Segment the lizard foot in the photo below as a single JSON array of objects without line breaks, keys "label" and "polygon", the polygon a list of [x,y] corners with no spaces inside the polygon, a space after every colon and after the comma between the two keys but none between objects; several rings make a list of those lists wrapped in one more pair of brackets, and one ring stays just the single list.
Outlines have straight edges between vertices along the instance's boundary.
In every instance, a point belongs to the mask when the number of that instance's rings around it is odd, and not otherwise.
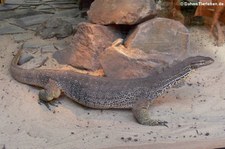
[{"label": "lizard foot", "polygon": [[54,98],[53,97],[48,95],[47,91],[44,89],[43,89],[39,91],[39,99],[42,101],[50,101]]},{"label": "lizard foot", "polygon": [[45,86],[45,89],[42,89],[39,93],[39,99],[45,101],[50,101],[54,99],[54,98],[58,98],[60,96],[61,92],[57,85],[57,83],[53,80],[49,80],[48,84]]},{"label": "lizard foot", "polygon": [[58,103],[59,103],[61,102],[55,103],[55,101],[51,101],[53,102],[50,101],[50,102],[47,101],[41,100],[40,99],[38,103],[41,105],[45,105],[47,109],[51,111],[52,109],[52,107],[58,107]]},{"label": "lizard foot", "polygon": [[167,124],[169,122],[165,121],[151,119],[147,110],[139,110],[135,112],[134,111],[133,109],[134,114],[135,113],[138,113],[133,115],[135,116],[135,117],[138,122],[139,123],[143,125],[156,126],[164,126],[168,127]]},{"label": "lizard foot", "polygon": [[164,126],[168,127],[167,124],[168,122],[167,121],[163,121],[151,119],[149,113],[149,109],[151,102],[147,100],[138,100],[135,104],[132,109],[135,119],[136,117],[137,122],[143,125],[156,126]]}]

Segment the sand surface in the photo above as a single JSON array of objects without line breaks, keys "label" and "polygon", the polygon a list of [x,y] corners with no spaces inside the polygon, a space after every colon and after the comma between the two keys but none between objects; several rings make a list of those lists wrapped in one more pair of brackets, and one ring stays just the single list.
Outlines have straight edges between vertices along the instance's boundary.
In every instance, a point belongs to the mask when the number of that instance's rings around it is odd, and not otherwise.
[{"label": "sand surface", "polygon": [[[127,110],[95,110],[83,107],[63,96],[58,99],[58,107],[51,106],[51,112],[46,106],[38,104],[38,93],[39,89],[19,83],[10,76],[9,69],[10,63],[13,56],[22,42],[16,43],[14,35],[8,35],[0,36],[0,119],[0,148],[13,149],[17,148],[22,149],[40,148],[57,149],[86,149],[113,148],[113,149],[124,148],[209,148],[225,146],[225,46],[221,47],[214,46],[215,40],[210,34],[208,28],[202,27],[190,27],[191,37],[191,50],[190,55],[203,55],[212,57],[216,60],[212,65],[202,68],[192,73],[183,87],[170,89],[168,93],[156,100],[150,111],[152,118],[165,120],[168,121],[168,128],[164,127],[152,127],[139,125],[134,119],[131,111]],[[39,43],[43,42],[40,38],[35,36],[31,32],[23,34],[30,37],[27,42],[32,42]],[[56,39],[46,40],[50,43],[59,42]],[[50,58],[47,63],[51,62]],[[71,40],[69,38],[64,40]]]}]

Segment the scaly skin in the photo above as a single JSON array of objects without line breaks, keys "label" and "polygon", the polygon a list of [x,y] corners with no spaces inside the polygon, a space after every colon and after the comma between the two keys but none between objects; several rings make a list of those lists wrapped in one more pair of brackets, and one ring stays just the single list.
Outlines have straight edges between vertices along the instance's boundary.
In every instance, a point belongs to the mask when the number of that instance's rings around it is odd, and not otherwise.
[{"label": "scaly skin", "polygon": [[114,108],[125,109],[132,109],[135,117],[140,124],[153,126],[158,125],[164,125],[168,122],[155,120],[150,119],[148,111],[151,101],[161,95],[167,89],[173,86],[181,79],[188,75],[190,71],[199,67],[211,64],[214,60],[212,58],[200,56],[192,57],[188,58],[181,62],[169,68],[167,68],[161,73],[154,72],[149,75],[151,76],[144,78],[118,80],[105,77],[96,77],[77,73],[73,71],[62,70],[42,69],[23,69],[17,65],[22,51],[20,50],[14,58],[13,58],[10,69],[12,77],[18,81],[23,83],[40,87],[45,89],[40,91],[39,96],[41,100],[49,101],[60,96],[62,91],[65,95],[84,106],[93,108],[98,109],[110,109]]}]

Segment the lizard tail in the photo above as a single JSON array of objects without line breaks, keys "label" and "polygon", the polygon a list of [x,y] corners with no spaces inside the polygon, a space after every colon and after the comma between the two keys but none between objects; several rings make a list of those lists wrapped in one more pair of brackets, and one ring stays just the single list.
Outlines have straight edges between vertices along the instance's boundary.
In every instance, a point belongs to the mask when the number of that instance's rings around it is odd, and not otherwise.
[{"label": "lizard tail", "polygon": [[40,87],[44,87],[47,83],[50,77],[50,76],[54,75],[55,71],[53,71],[47,70],[49,71],[43,70],[39,70],[34,68],[30,69],[25,69],[19,66],[18,63],[20,59],[22,52],[22,48],[21,48],[14,57],[11,62],[10,68],[10,72],[12,77],[19,82],[26,84],[32,85]]},{"label": "lizard tail", "polygon": [[14,57],[12,61],[11,62],[11,67],[19,67],[17,66],[20,59],[20,57],[22,53],[22,49],[20,49]]},{"label": "lizard tail", "polygon": [[16,80],[22,83],[38,86],[41,86],[41,84],[39,83],[37,78],[36,78],[38,74],[38,71],[36,71],[33,69],[25,69],[19,66],[18,63],[20,59],[22,53],[22,49],[20,49],[16,55],[14,57],[11,62],[10,69],[11,76]]}]

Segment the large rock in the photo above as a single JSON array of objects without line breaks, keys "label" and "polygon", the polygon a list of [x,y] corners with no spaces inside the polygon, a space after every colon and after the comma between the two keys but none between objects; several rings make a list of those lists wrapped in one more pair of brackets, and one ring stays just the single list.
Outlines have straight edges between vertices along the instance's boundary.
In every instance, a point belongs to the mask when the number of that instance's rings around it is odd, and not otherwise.
[{"label": "large rock", "polygon": [[47,39],[55,37],[59,39],[67,37],[73,34],[73,29],[72,24],[66,21],[61,19],[62,18],[51,18],[44,22],[40,25],[37,27],[36,31],[36,35],[38,35],[42,37],[43,39]]},{"label": "large rock", "polygon": [[126,24],[131,25],[136,24],[148,19],[153,18],[156,14],[156,8],[155,1],[153,0],[95,0],[92,4],[90,9],[88,12],[88,16],[90,21],[97,24],[101,24],[105,25],[110,24]]},{"label": "large rock", "polygon": [[98,59],[100,53],[102,52],[108,47],[112,44],[112,42],[121,37],[121,34],[115,28],[111,27],[88,23],[80,23],[77,28],[77,31],[72,41],[70,49],[61,50],[56,52],[53,56],[59,63],[64,64],[68,64],[74,66],[74,67],[93,71],[101,68],[101,66]]},{"label": "large rock", "polygon": [[167,18],[179,21],[183,24],[185,23],[185,18],[181,12],[180,8],[180,4],[176,4],[180,2],[180,0],[164,0],[162,1],[158,1],[157,6],[157,17]]},{"label": "large rock", "polygon": [[114,44],[105,50],[100,56],[100,62],[102,66],[106,76],[112,78],[120,79],[137,78],[145,77],[149,75],[151,73],[152,69],[157,67],[163,66],[164,62],[162,61],[158,61],[157,59],[151,58],[142,51],[137,49],[128,49],[119,43],[120,44]]},{"label": "large rock", "polygon": [[125,45],[128,48],[136,48],[142,50],[148,54],[153,55],[155,54],[164,56],[168,57],[167,58],[163,60],[167,62],[167,63],[171,63],[175,60],[181,60],[185,57],[187,56],[189,48],[189,42],[190,42],[188,29],[182,24],[180,22],[169,19],[163,18],[157,18],[153,19],[138,25],[133,31],[127,38]]}]

